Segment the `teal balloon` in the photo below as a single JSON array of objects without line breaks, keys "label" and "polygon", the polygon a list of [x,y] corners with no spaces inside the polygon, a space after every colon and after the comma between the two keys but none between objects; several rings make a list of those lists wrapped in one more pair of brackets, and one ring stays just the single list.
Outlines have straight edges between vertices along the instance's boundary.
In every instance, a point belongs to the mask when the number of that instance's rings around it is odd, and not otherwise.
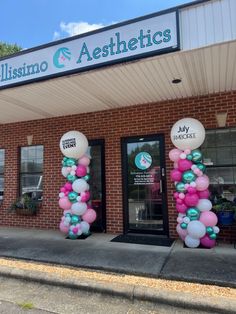
[{"label": "teal balloon", "polygon": [[191,152],[192,156],[192,161],[196,163],[201,162],[202,158],[202,154],[200,150],[196,149]]},{"label": "teal balloon", "polygon": [[67,180],[72,183],[78,178],[74,175],[68,174],[67,176]]},{"label": "teal balloon", "polygon": [[206,229],[207,234],[211,235],[212,233],[213,235],[214,231],[212,227],[208,226]]},{"label": "teal balloon", "polygon": [[89,181],[91,177],[90,174],[88,174],[83,177],[83,178],[85,181]]},{"label": "teal balloon", "polygon": [[71,202],[75,203],[73,202],[77,202],[78,193],[74,192],[70,192],[68,195],[68,198]]},{"label": "teal balloon", "polygon": [[73,240],[77,239],[78,236],[75,234],[70,230],[69,229],[68,237]]},{"label": "teal balloon", "polygon": [[218,236],[214,233],[213,233],[209,235],[209,238],[213,240],[215,240],[217,237]]},{"label": "teal balloon", "polygon": [[196,177],[196,176],[193,172],[192,170],[188,170],[183,173],[182,178],[185,184],[186,183],[190,183],[194,181],[195,181]]},{"label": "teal balloon", "polygon": [[72,225],[73,224],[77,224],[79,221],[79,217],[76,215],[72,215],[71,220]]},{"label": "teal balloon", "polygon": [[67,217],[71,218],[71,214],[70,213],[66,213],[65,217]]},{"label": "teal balloon", "polygon": [[205,172],[206,168],[206,166],[204,164],[200,163],[198,163],[197,166],[202,172]]},{"label": "teal balloon", "polygon": [[192,160],[193,156],[190,154],[189,153],[186,157],[186,159],[191,160]]},{"label": "teal balloon", "polygon": [[76,159],[71,158],[67,158],[66,162],[66,166],[71,167],[74,165],[76,165],[77,162]]},{"label": "teal balloon", "polygon": [[176,185],[176,191],[182,193],[184,193],[186,191],[185,188],[185,184],[182,182],[178,182]]},{"label": "teal balloon", "polygon": [[187,229],[188,224],[187,224],[183,222],[183,223],[180,224],[180,227],[183,229]]},{"label": "teal balloon", "polygon": [[197,208],[193,207],[192,207],[188,209],[186,213],[187,217],[192,221],[194,220],[198,220],[200,216],[200,212]]}]

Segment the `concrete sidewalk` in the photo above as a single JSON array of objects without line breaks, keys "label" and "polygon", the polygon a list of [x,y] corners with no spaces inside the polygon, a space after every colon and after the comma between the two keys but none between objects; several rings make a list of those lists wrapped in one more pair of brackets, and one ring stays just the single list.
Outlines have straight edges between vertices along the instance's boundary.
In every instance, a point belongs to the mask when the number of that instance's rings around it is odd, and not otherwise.
[{"label": "concrete sidewalk", "polygon": [[93,234],[85,240],[69,240],[64,238],[64,235],[57,231],[53,231],[30,229],[24,229],[8,228],[0,227],[0,257],[5,257],[57,264],[83,268],[100,270],[118,273],[136,275],[149,277],[203,283],[236,288],[236,251],[232,245],[221,244],[213,249],[192,249],[184,248],[180,241],[175,242],[171,247],[166,247],[109,242],[116,235],[106,234]]}]

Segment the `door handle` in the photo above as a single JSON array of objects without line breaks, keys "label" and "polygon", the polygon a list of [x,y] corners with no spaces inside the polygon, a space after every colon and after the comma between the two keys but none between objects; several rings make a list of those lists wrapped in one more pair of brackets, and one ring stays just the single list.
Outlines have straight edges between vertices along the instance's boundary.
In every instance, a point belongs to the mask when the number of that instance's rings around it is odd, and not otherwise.
[{"label": "door handle", "polygon": [[160,185],[160,192],[162,195],[163,189],[162,184],[162,180],[159,181]]}]

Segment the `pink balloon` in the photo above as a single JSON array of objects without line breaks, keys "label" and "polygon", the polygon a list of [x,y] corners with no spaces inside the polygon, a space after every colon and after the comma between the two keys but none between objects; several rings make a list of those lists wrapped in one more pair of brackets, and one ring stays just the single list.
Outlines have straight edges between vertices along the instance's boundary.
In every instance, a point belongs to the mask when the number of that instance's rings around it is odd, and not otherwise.
[{"label": "pink balloon", "polygon": [[87,202],[90,198],[90,192],[88,191],[84,191],[86,192],[82,192],[80,195],[81,199],[81,202]]},{"label": "pink balloon", "polygon": [[60,192],[65,193],[66,191],[65,187],[61,187],[60,190]]},{"label": "pink balloon", "polygon": [[184,204],[176,204],[176,208],[179,213],[183,213],[184,214],[186,212],[187,208],[188,207]]},{"label": "pink balloon", "polygon": [[178,204],[183,204],[183,200],[179,198],[176,200],[177,205]]},{"label": "pink balloon", "polygon": [[183,172],[187,170],[190,170],[192,165],[192,162],[187,159],[180,159],[178,162],[178,166],[179,170]]},{"label": "pink balloon", "polygon": [[181,172],[177,169],[173,169],[171,172],[170,177],[171,175],[171,180],[174,181],[180,182],[182,179],[182,172]]},{"label": "pink balloon", "polygon": [[78,165],[76,170],[76,174],[78,177],[82,177],[86,175],[87,173],[87,171],[86,166],[82,165]]},{"label": "pink balloon", "polygon": [[210,197],[210,193],[208,189],[202,191],[198,191],[197,193],[200,199],[208,199]]},{"label": "pink balloon", "polygon": [[94,210],[90,208],[88,209],[87,209],[85,213],[82,217],[83,220],[90,224],[94,222],[96,219],[96,214],[95,210]]},{"label": "pink balloon", "polygon": [[70,227],[65,226],[62,221],[59,226],[60,231],[66,234],[67,232],[68,234],[69,228]]},{"label": "pink balloon", "polygon": [[169,152],[169,159],[174,162],[177,162],[179,160],[180,156],[180,154],[183,152],[180,150],[175,148],[173,149]]},{"label": "pink balloon", "polygon": [[177,199],[179,198],[179,193],[178,192],[174,192],[174,198]]},{"label": "pink balloon", "polygon": [[209,178],[205,175],[198,177],[195,181],[196,185],[196,189],[199,191],[203,191],[207,189],[209,185]]},{"label": "pink balloon", "polygon": [[71,202],[69,201],[68,197],[62,197],[64,198],[60,198],[59,201],[59,207],[63,209],[64,210],[70,210],[71,206]]},{"label": "pink balloon", "polygon": [[196,206],[199,200],[199,198],[196,192],[195,194],[186,193],[184,201],[185,205],[189,207]]},{"label": "pink balloon", "polygon": [[78,227],[74,227],[73,230],[72,230],[74,234],[77,234],[78,230],[79,230]]},{"label": "pink balloon", "polygon": [[189,194],[195,194],[197,192],[195,188],[190,186],[189,188],[188,186],[188,190],[187,190]]},{"label": "pink balloon", "polygon": [[174,169],[178,169],[178,162],[174,162],[174,166],[173,164]]},{"label": "pink balloon", "polygon": [[213,248],[215,246],[216,242],[215,240],[210,239],[208,235],[206,235],[200,239],[200,242],[202,246],[209,248]]},{"label": "pink balloon", "polygon": [[201,212],[201,213],[199,221],[201,221],[206,227],[208,226],[212,227],[216,225],[218,221],[218,219],[215,213],[211,211],[205,211]]},{"label": "pink balloon", "polygon": [[176,230],[181,239],[184,241],[186,236],[187,236],[187,229],[183,229],[179,226],[181,225],[179,223],[176,228]]},{"label": "pink balloon", "polygon": [[90,163],[90,159],[85,155],[80,158],[79,159],[78,164],[81,165],[85,166],[86,168]]},{"label": "pink balloon", "polygon": [[65,187],[66,191],[70,192],[74,189],[72,189],[72,184],[70,182],[66,182],[64,186],[64,189]]}]

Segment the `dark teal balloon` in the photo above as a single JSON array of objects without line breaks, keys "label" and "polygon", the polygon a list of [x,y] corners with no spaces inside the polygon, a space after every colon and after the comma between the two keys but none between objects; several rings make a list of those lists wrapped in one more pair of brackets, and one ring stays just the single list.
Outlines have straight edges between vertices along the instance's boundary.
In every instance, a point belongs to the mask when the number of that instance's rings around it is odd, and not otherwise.
[{"label": "dark teal balloon", "polygon": [[200,163],[198,163],[197,166],[200,170],[204,173],[206,169],[206,166],[204,164]]},{"label": "dark teal balloon", "polygon": [[77,224],[79,221],[79,217],[76,215],[72,215],[71,220],[72,225],[73,224]]},{"label": "dark teal balloon", "polygon": [[189,154],[186,156],[186,160],[187,159],[191,161],[193,157],[191,156],[193,155]]},{"label": "dark teal balloon", "polygon": [[66,213],[65,217],[70,217],[71,219],[71,214],[70,213]]},{"label": "dark teal balloon", "polygon": [[207,234],[211,235],[212,233],[213,235],[214,231],[212,227],[208,226],[206,229]]},{"label": "dark teal balloon", "polygon": [[184,172],[182,176],[182,181],[183,179],[184,183],[190,183],[194,181],[195,181],[196,177],[196,176],[193,172],[192,170],[188,170]]},{"label": "dark teal balloon", "polygon": [[76,159],[70,158],[69,157],[66,161],[66,166],[71,167],[74,165],[76,165],[77,162]]},{"label": "dark teal balloon", "polygon": [[215,240],[217,237],[218,236],[214,233],[213,233],[209,235],[209,238],[213,240]]},{"label": "dark teal balloon", "polygon": [[90,174],[88,174],[83,177],[83,178],[85,181],[89,181],[91,177]]},{"label": "dark teal balloon", "polygon": [[71,230],[69,230],[68,237],[73,240],[77,239],[78,235],[77,237],[77,234],[74,234]]},{"label": "dark teal balloon", "polygon": [[196,163],[201,162],[202,158],[202,154],[200,150],[196,149],[191,152],[192,156],[192,161]]},{"label": "dark teal balloon", "polygon": [[77,179],[77,176],[69,174],[68,176],[67,174],[67,180],[72,183]]},{"label": "dark teal balloon", "polygon": [[187,229],[188,224],[187,224],[183,222],[183,223],[180,224],[180,227],[183,229]]},{"label": "dark teal balloon", "polygon": [[184,193],[186,191],[185,188],[185,184],[182,182],[178,182],[176,185],[176,191],[179,192]]},{"label": "dark teal balloon", "polygon": [[200,212],[197,208],[193,207],[192,207],[188,209],[186,213],[188,218],[192,221],[194,220],[198,220],[200,216]]},{"label": "dark teal balloon", "polygon": [[78,193],[74,192],[70,192],[68,195],[68,198],[71,202],[75,203],[73,202],[77,202]]}]

